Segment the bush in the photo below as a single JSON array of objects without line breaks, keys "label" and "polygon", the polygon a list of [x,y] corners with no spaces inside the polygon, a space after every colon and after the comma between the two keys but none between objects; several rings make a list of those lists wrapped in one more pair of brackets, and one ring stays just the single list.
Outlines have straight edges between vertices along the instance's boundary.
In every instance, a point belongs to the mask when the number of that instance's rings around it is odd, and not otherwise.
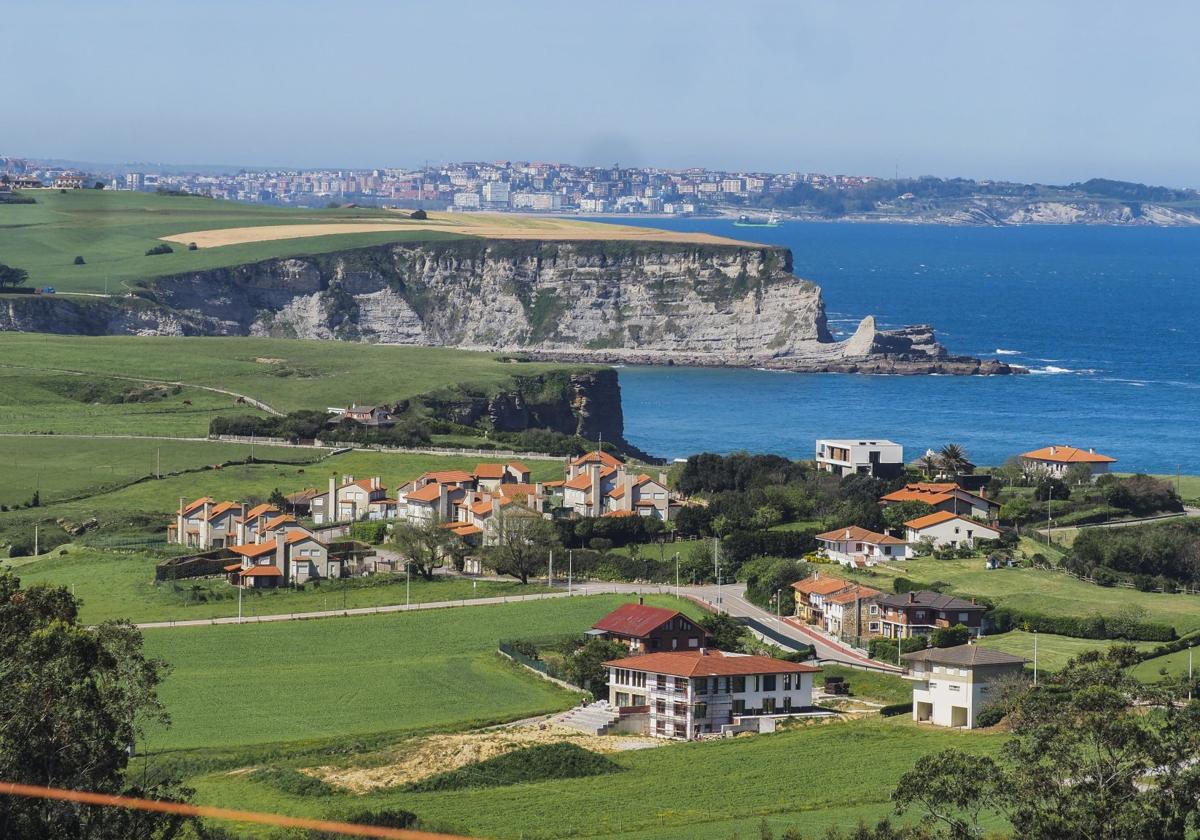
[{"label": "bush", "polygon": [[990,628],[995,632],[1005,632],[1014,629],[1089,639],[1123,639],[1131,641],[1172,641],[1177,637],[1174,627],[1165,623],[1144,621],[1116,616],[1108,617],[1097,615],[1086,617],[1064,616],[1049,616],[1016,610],[1006,607],[997,607],[988,614]]},{"label": "bush", "polygon": [[911,715],[913,708],[912,702],[900,703],[887,705],[880,708],[879,714],[884,717],[896,716],[906,714]]},{"label": "bush", "polygon": [[280,767],[265,767],[254,770],[249,776],[252,780],[270,785],[278,790],[291,795],[307,797],[328,796],[334,793],[333,788],[324,781],[300,772],[292,768]]},{"label": "bush", "polygon": [[74,265],[84,265],[85,261],[83,256],[75,256],[73,262]]},{"label": "bush", "polygon": [[730,534],[722,540],[722,555],[732,571],[753,557],[762,556],[789,558],[801,558],[817,549],[817,544],[815,539],[816,529],[802,531],[738,531]]},{"label": "bush", "polygon": [[417,209],[409,214],[409,219],[420,220],[424,220],[428,218],[426,211],[422,209]]},{"label": "bush", "polygon": [[971,630],[960,623],[952,627],[935,629],[931,635],[931,642],[934,647],[941,648],[953,647],[966,644],[971,637]]},{"label": "bush", "polygon": [[1006,709],[1004,705],[997,703],[986,706],[975,715],[974,722],[976,726],[983,727],[989,727],[994,726],[1006,717]]},{"label": "bush", "polygon": [[350,538],[374,545],[381,544],[387,537],[387,523],[383,521],[367,521],[365,522],[356,522],[351,525],[349,534]]},{"label": "bush", "polygon": [[[872,639],[869,643],[869,657],[881,661],[894,663],[897,659],[896,641],[892,639]],[[926,649],[928,645],[927,637],[919,635],[901,640],[901,653],[911,653]]]},{"label": "bush", "polygon": [[171,246],[166,243],[161,243],[150,248],[145,251],[145,255],[148,256],[159,255],[173,253]]},{"label": "bush", "polygon": [[440,774],[406,785],[403,789],[410,792],[431,792],[503,786],[555,779],[590,777],[618,771],[621,767],[603,756],[569,743],[554,743],[521,748],[500,756]]}]

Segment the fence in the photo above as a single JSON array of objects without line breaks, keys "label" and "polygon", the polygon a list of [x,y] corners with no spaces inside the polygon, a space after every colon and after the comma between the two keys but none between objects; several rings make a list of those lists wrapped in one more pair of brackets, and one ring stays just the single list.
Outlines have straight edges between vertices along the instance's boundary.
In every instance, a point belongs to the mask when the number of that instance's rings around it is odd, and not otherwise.
[{"label": "fence", "polygon": [[224,573],[224,567],[238,556],[225,549],[216,549],[205,553],[170,559],[157,564],[155,568],[155,582],[161,582],[179,579],[201,577]]}]

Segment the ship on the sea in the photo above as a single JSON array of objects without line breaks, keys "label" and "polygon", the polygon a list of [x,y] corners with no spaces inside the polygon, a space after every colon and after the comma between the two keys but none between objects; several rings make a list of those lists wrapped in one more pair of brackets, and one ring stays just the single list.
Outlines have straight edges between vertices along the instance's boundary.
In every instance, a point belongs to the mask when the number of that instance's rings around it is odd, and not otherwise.
[{"label": "ship on the sea", "polygon": [[780,223],[780,218],[773,210],[767,218],[755,217],[745,214],[740,214],[734,224],[736,227],[777,227]]}]

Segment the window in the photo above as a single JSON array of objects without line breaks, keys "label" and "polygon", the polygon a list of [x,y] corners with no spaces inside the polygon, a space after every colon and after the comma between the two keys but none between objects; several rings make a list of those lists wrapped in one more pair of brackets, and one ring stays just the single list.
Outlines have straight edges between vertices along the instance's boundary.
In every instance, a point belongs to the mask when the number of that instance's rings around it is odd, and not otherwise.
[{"label": "window", "polygon": [[925,619],[926,615],[924,610],[916,610],[915,613],[915,618],[921,620]]},{"label": "window", "polygon": [[694,708],[694,718],[707,718],[707,704],[702,702],[696,704]]},{"label": "window", "polygon": [[764,698],[762,702],[762,710],[763,714],[773,714],[775,711],[775,698]]},{"label": "window", "polygon": [[961,612],[957,615],[960,622],[965,622],[969,620],[969,614],[965,612]]},{"label": "window", "polygon": [[873,603],[869,608],[869,614],[873,616],[879,614],[879,609],[878,605]]},{"label": "window", "polygon": [[948,687],[949,691],[956,692],[960,691],[960,686],[956,684],[950,684]]},{"label": "window", "polygon": [[880,632],[880,622],[869,622],[868,628],[870,633],[876,633]]},{"label": "window", "polygon": [[734,715],[743,715],[745,712],[745,701],[742,699],[735,699],[732,703],[732,708],[731,713]]},{"label": "window", "polygon": [[783,707],[784,711],[789,711],[792,709],[793,699],[789,694],[783,698]]},{"label": "window", "polygon": [[692,637],[688,639],[688,644],[689,648],[699,648],[699,639],[695,638],[696,637]]},{"label": "window", "polygon": [[776,690],[777,676],[773,674],[769,674],[762,677],[762,691],[772,691]]},{"label": "window", "polygon": [[657,700],[655,706],[657,715],[666,715],[666,701],[661,699]]},{"label": "window", "polygon": [[792,674],[788,673],[783,675],[783,683],[782,687],[784,691],[792,689]]},{"label": "window", "polygon": [[700,678],[695,680],[693,684],[696,694],[708,694],[708,678]]},{"label": "window", "polygon": [[744,693],[746,690],[746,680],[744,676],[732,676],[732,693]]},{"label": "window", "polygon": [[665,675],[660,674],[656,676],[656,688],[661,691],[665,691],[667,687],[667,679]]},{"label": "window", "polygon": [[673,707],[673,712],[676,717],[684,718],[687,714],[687,706],[683,703],[675,703]]}]

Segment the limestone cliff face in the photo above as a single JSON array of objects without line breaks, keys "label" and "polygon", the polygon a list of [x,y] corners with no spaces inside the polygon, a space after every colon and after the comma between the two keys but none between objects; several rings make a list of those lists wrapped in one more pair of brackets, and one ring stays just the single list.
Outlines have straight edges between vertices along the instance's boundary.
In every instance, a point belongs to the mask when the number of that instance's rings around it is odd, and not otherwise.
[{"label": "limestone cliff face", "polygon": [[86,317],[87,304],[44,303],[46,313],[18,301],[7,316],[0,309],[0,328],[57,332],[255,335],[458,347],[582,361],[779,367],[798,370],[850,370],[864,364],[885,364],[894,373],[916,363],[915,372],[926,372],[933,363],[943,372],[1008,372],[968,365],[963,369],[933,340],[931,331],[883,333],[869,319],[849,342],[834,342],[828,330],[820,288],[791,274],[791,252],[779,248],[660,243],[462,240],[403,243],[329,254],[273,260],[157,279],[138,300],[92,303],[93,317]]}]

